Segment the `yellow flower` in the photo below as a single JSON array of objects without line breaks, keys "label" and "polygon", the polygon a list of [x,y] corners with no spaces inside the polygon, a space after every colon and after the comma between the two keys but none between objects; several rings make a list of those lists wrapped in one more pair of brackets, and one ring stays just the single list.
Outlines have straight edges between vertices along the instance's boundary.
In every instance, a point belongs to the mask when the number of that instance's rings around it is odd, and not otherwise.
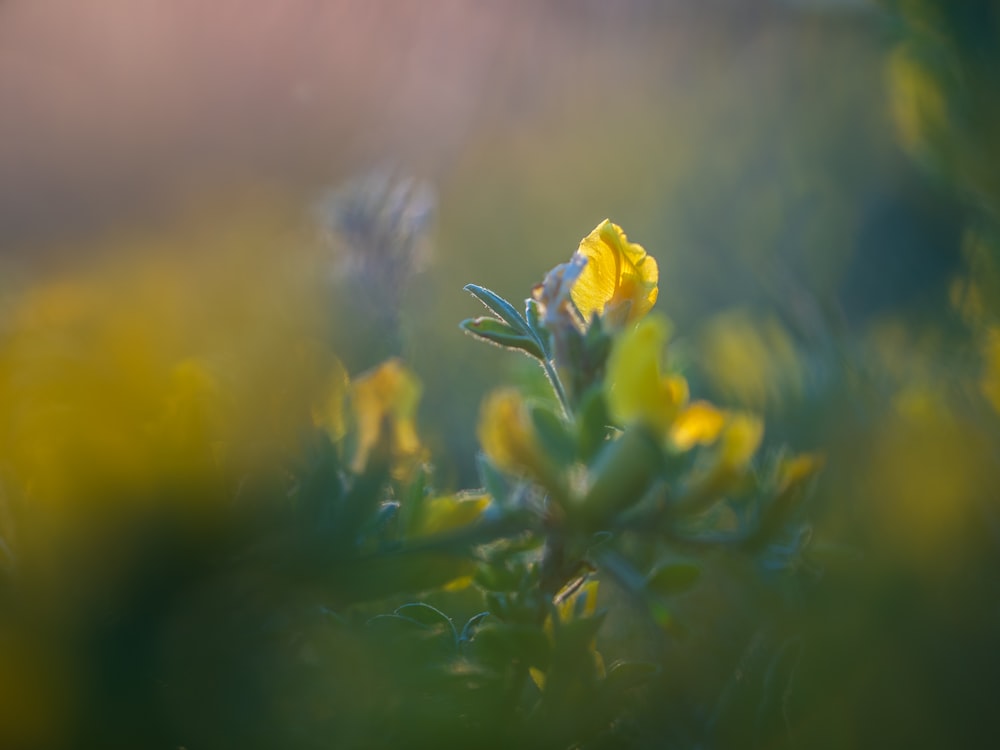
[{"label": "yellow flower", "polygon": [[493,392],[483,401],[477,432],[481,446],[485,454],[498,468],[511,473],[534,478],[548,485],[552,485],[553,472],[540,445],[528,407],[520,393],[514,389],[504,388]]},{"label": "yellow flower", "polygon": [[415,537],[435,535],[469,526],[479,520],[490,506],[491,497],[483,491],[467,491],[449,495],[424,499],[414,525],[409,531],[409,535]]},{"label": "yellow flower", "polygon": [[738,413],[728,415],[718,435],[711,454],[691,482],[685,496],[677,500],[677,507],[689,510],[704,509],[707,503],[739,487],[748,470],[751,460],[759,447],[763,438],[764,426],[760,419],[749,414]]},{"label": "yellow flower", "polygon": [[726,421],[726,414],[707,402],[699,401],[690,405],[681,412],[670,429],[670,439],[674,446],[681,451],[685,451],[699,444],[708,444],[714,442],[722,431]]},{"label": "yellow flower", "polygon": [[759,418],[746,414],[736,414],[730,418],[721,435],[718,468],[723,471],[730,472],[738,472],[745,468],[760,445],[763,437],[764,427],[763,423]]},{"label": "yellow flower", "polygon": [[661,374],[661,355],[669,335],[669,326],[665,319],[653,316],[641,322],[633,329],[622,334],[615,345],[608,363],[607,381],[610,385],[607,395],[610,414],[615,421],[623,425],[638,423],[644,424],[656,435],[664,437],[688,398],[688,385],[681,376]]},{"label": "yellow flower", "polygon": [[572,300],[588,323],[595,313],[611,324],[620,326],[638,320],[654,306],[658,292],[658,267],[656,261],[638,244],[630,243],[621,228],[606,219],[593,230],[580,244],[577,253],[586,258],[588,262],[571,290]]},{"label": "yellow flower", "polygon": [[384,427],[390,430],[389,439],[396,473],[406,473],[409,466],[423,459],[423,450],[416,432],[414,417],[421,393],[421,386],[416,377],[396,359],[390,359],[372,370],[358,377],[351,386],[351,403],[357,423],[358,437],[357,447],[352,466],[355,471],[361,471],[367,463],[371,451],[379,442]]}]

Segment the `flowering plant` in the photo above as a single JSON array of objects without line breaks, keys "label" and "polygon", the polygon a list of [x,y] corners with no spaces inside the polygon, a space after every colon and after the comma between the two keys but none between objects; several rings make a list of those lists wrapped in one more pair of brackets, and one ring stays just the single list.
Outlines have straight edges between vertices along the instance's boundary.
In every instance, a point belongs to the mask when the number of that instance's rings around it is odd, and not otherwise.
[{"label": "flowering plant", "polygon": [[[129,688],[88,693],[91,719],[65,729],[67,743],[79,746],[184,746],[313,747],[318,736],[338,746],[576,747],[623,744],[651,719],[642,699],[675,684],[662,649],[684,635],[683,596],[696,591],[713,551],[728,550],[772,572],[797,570],[808,533],[785,533],[817,458],[775,452],[760,461],[763,426],[759,418],[691,399],[688,382],[665,357],[670,325],[652,309],[657,299],[658,263],[608,220],[583,239],[575,255],[546,274],[519,309],[484,286],[466,286],[490,314],[460,323],[471,336],[534,358],[550,380],[553,398],[537,401],[512,384],[485,396],[478,422],[480,487],[458,492],[436,492],[416,418],[422,385],[400,358],[391,358],[355,377],[310,341],[293,341],[281,363],[303,358],[290,381],[282,368],[244,395],[281,392],[286,423],[257,408],[255,422],[234,421],[220,384],[238,384],[241,371],[192,355],[150,358],[128,317],[60,288],[40,302],[29,299],[4,351],[0,403],[21,407],[1,437],[6,451],[4,491],[26,509],[17,529],[4,517],[5,553],[21,563],[9,598],[33,591],[36,599],[17,601],[25,623],[45,622],[67,642],[95,644],[87,661],[45,660],[45,685],[23,699],[26,717],[52,714],[56,697],[107,680]],[[45,631],[7,619],[3,654],[26,653],[0,681],[9,691],[38,669]],[[59,502],[81,516],[126,518],[105,526],[64,524],[57,539],[64,558],[47,560],[34,514]],[[51,725],[19,720],[0,725],[0,743],[23,747],[53,731]],[[78,443],[101,433],[120,440],[123,451],[76,464],[66,460]],[[178,339],[170,288],[159,288],[161,328]],[[280,467],[243,447],[247,435],[289,459]],[[56,392],[61,407],[43,431],[28,407],[50,404]],[[64,369],[80,330],[86,332],[90,358]],[[79,551],[105,550],[101,565],[79,565]],[[65,587],[48,587],[47,570],[66,566]],[[628,627],[646,629],[640,644],[622,634]],[[130,648],[126,665],[106,643]],[[109,576],[126,562],[140,574]],[[213,513],[178,512],[213,502]],[[131,312],[151,295],[125,299]],[[225,705],[257,707],[228,714]],[[131,372],[147,373],[139,389]]]}]

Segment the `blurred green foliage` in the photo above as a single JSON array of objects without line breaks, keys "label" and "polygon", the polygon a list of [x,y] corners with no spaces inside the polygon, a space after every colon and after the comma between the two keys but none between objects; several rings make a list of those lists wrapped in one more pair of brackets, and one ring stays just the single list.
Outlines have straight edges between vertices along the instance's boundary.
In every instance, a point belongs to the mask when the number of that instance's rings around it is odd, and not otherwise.
[{"label": "blurred green foliage", "polygon": [[[434,181],[437,201],[427,184],[379,170],[319,199],[286,189],[222,208],[210,202],[182,227],[75,242],[50,269],[6,263],[0,348],[0,747],[686,747],[988,747],[1000,671],[1000,471],[1000,5],[988,0],[884,0],[875,10],[793,2],[737,12],[722,2],[688,18],[660,7],[570,29],[567,72],[556,64],[507,111],[491,111]],[[755,411],[767,425],[760,453],[726,502],[682,523],[660,524],[644,456],[660,454],[630,433],[618,458],[603,450],[608,403],[580,388],[567,421],[542,371],[529,358],[470,342],[454,324],[471,313],[463,284],[480,280],[517,304],[601,217],[610,214],[660,262],[659,307],[675,323],[667,371],[729,412]],[[499,383],[515,389],[527,410],[499,432],[533,436],[559,476],[537,469],[532,482],[477,456],[476,414],[484,394]],[[552,513],[546,494],[573,493],[606,470],[617,493],[577,527]],[[674,489],[713,455],[707,446],[658,465],[652,476]],[[784,445],[824,457],[815,479]],[[597,333],[579,346],[599,360],[604,343]]]}]

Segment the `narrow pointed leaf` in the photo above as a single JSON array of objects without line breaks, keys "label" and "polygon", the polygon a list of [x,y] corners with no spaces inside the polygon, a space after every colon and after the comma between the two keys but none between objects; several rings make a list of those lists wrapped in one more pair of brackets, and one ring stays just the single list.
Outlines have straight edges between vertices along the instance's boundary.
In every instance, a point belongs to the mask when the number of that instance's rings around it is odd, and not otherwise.
[{"label": "narrow pointed leaf", "polygon": [[521,315],[509,302],[492,291],[474,284],[468,284],[464,288],[484,304],[489,309],[518,332],[530,337],[533,333],[525,320]]},{"label": "narrow pointed leaf", "polygon": [[518,333],[510,326],[494,318],[486,317],[463,320],[459,326],[465,331],[477,337],[505,348],[520,350],[538,359],[543,359],[544,355],[538,342],[534,337]]}]

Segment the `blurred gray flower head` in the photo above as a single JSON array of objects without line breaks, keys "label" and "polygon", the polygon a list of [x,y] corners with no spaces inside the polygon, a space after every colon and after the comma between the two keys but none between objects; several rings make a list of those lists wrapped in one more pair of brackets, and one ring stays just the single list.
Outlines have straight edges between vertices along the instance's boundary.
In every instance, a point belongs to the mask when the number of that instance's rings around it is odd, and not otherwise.
[{"label": "blurred gray flower head", "polygon": [[322,195],[317,207],[318,218],[327,240],[334,250],[334,274],[360,286],[368,294],[381,296],[382,300],[397,300],[410,277],[425,266],[430,257],[427,236],[435,214],[437,201],[436,192],[429,183],[397,174],[392,169],[378,168]]}]

